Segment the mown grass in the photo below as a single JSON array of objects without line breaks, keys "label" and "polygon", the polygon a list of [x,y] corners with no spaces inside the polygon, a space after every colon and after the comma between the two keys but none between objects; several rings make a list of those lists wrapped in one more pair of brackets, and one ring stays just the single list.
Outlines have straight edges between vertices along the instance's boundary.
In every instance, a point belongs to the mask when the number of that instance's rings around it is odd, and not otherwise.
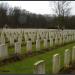
[{"label": "mown grass", "polygon": [[[52,50],[52,51],[47,52],[43,54],[37,55],[32,57],[28,57],[28,58],[21,61],[13,62],[15,63],[10,63],[6,65],[0,67],[0,73],[5,73],[9,74],[7,73],[11,74],[15,74],[13,73],[18,74],[33,74],[33,70],[34,68],[33,64],[38,61],[41,60],[45,60],[46,70],[46,74],[48,74],[52,73],[52,58],[54,54],[59,53],[61,58],[61,69],[64,65],[64,53],[65,49],[73,50],[72,49],[72,48],[75,44],[75,43],[71,43],[71,44],[66,45],[60,48]],[[23,48],[22,47],[22,49],[23,49]]]}]

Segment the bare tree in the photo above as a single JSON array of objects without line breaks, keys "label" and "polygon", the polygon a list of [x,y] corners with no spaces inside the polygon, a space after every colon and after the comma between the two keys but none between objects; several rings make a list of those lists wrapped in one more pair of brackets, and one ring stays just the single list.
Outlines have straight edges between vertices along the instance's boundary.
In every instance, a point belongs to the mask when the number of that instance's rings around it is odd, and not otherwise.
[{"label": "bare tree", "polygon": [[56,15],[59,16],[68,16],[70,13],[71,7],[70,6],[70,2],[72,1],[54,1],[54,8],[53,9]]},{"label": "bare tree", "polygon": [[53,10],[58,18],[58,27],[61,28],[59,27],[63,28],[63,25],[61,24],[64,24],[64,18],[65,16],[69,16],[70,14],[71,9],[70,5],[71,1],[54,1],[53,4],[54,2],[54,6]]}]

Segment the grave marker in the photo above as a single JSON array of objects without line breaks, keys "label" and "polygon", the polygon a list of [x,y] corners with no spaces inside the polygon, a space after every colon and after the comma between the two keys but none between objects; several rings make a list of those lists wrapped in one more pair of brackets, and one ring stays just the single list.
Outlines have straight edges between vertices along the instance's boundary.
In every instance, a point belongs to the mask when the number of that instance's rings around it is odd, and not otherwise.
[{"label": "grave marker", "polygon": [[52,69],[53,73],[54,74],[55,74],[59,72],[60,68],[60,58],[59,54],[54,54],[53,57],[53,71]]},{"label": "grave marker", "polygon": [[21,43],[17,42],[15,44],[15,53],[16,53],[20,54],[21,52]]},{"label": "grave marker", "polygon": [[70,63],[70,50],[68,49],[66,49],[64,55],[64,65],[65,67],[69,67]]},{"label": "grave marker", "polygon": [[44,60],[41,60],[37,62],[34,64],[34,74],[45,74],[45,64]]}]

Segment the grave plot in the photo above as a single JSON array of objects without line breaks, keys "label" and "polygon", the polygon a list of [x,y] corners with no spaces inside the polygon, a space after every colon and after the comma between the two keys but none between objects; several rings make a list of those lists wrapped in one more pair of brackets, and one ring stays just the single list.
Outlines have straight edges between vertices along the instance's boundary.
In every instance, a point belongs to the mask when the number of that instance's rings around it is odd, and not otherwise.
[{"label": "grave plot", "polygon": [[[39,54],[41,55],[37,54],[39,55],[33,55],[35,56],[31,57],[26,58],[26,57],[21,61],[19,61],[19,63],[17,61],[14,63],[9,63],[11,64],[9,65],[4,66],[3,68],[6,69],[7,66],[9,70],[10,66],[11,65],[12,67],[10,70],[12,70],[8,72],[11,72],[13,70],[15,74],[15,70],[17,70],[16,74],[17,73],[35,73],[32,70],[34,69],[33,64],[38,61],[41,60],[45,60],[45,69],[42,69],[42,67],[39,71],[38,69],[41,67],[37,67],[35,72],[39,74],[50,73],[57,73],[61,67],[65,66],[66,68],[66,65],[69,66],[70,60],[67,58],[70,58],[71,55],[69,55],[69,52],[64,54],[65,50],[65,49],[69,48],[68,49],[75,45],[74,41],[75,41],[74,35],[75,37],[75,31],[65,30],[62,34],[62,31],[59,32],[58,30],[56,33],[56,30],[50,30],[46,29],[48,30],[42,29],[44,30],[40,29],[36,30],[37,29],[33,30],[35,29],[28,30],[24,30],[18,29],[20,30],[8,29],[10,30],[5,30],[7,31],[3,33],[7,36],[5,36],[2,33],[1,38],[3,42],[2,44],[1,42],[1,45],[4,44],[8,47],[7,48],[6,50],[3,46],[1,49],[2,50],[7,51],[3,53],[6,53],[1,55],[3,58],[10,57],[8,56],[18,53],[16,54],[20,54],[23,55],[21,54],[29,52],[31,53],[33,52],[44,51],[45,48],[47,50],[47,48],[51,50],[50,51]],[[56,55],[57,57],[58,58],[54,57],[53,63],[52,63],[52,58],[53,54],[56,54],[56,53],[59,55]],[[73,42],[72,44],[66,45],[64,47],[62,46],[64,42],[65,45],[66,44],[70,43]],[[60,45],[62,47],[58,49],[56,49],[56,48],[57,44],[59,48]],[[6,38],[4,37],[7,37],[8,41],[7,39],[8,42],[6,44],[5,40],[6,41]],[[73,53],[72,59],[74,62],[74,55]],[[52,69],[52,65],[54,63],[55,64],[53,67],[53,72]],[[12,65],[16,65],[15,66],[14,68]],[[55,48],[55,50],[54,50],[51,48]],[[61,66],[58,66],[56,64],[58,64]],[[55,69],[56,65],[58,68],[58,70],[56,67]],[[74,52],[75,51],[71,52],[74,53]],[[68,59],[68,61],[65,60]],[[39,64],[40,63],[36,64],[39,65]],[[54,62],[57,61],[56,63]],[[60,59],[61,57],[61,61]],[[17,65],[18,63],[19,65]],[[1,69],[2,67],[0,67]]]},{"label": "grave plot", "polygon": [[[28,58],[21,61],[16,62],[14,63],[10,63],[6,65],[0,67],[0,71],[1,69],[0,73],[12,73],[13,70],[13,73],[20,74],[18,73],[27,74],[33,74],[34,72],[34,63],[35,63],[40,60],[44,60],[45,64],[45,73],[48,74],[52,74],[52,59],[53,55],[57,53],[60,54],[60,59],[61,57],[60,64],[63,64],[62,65],[62,66],[60,65],[60,68],[63,66],[64,66],[64,59],[63,61],[64,57],[64,53],[67,48],[70,50],[72,50],[72,48],[75,44],[75,43],[71,44],[65,46],[61,48],[56,49],[50,52],[45,53],[37,56],[31,57]],[[8,72],[3,72],[3,71],[7,71]],[[42,69],[42,68],[40,70],[44,71]],[[17,70],[17,71],[16,72],[16,70]]]}]

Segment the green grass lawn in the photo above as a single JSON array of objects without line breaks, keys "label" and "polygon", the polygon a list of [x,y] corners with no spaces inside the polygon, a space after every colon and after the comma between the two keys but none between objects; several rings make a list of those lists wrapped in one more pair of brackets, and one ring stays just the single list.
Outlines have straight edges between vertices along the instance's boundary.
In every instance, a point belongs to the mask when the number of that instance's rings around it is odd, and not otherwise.
[{"label": "green grass lawn", "polygon": [[[69,44],[63,47],[56,49],[53,50],[45,53],[43,54],[38,55],[31,57],[26,58],[28,59],[23,59],[22,61],[18,61],[13,63],[10,63],[6,65],[0,67],[0,73],[4,73],[7,74],[5,73],[9,74],[8,73],[12,74],[16,73],[14,74],[33,74],[33,70],[34,68],[33,64],[38,61],[41,60],[45,60],[46,70],[46,74],[48,74],[52,73],[52,60],[53,54],[59,53],[61,57],[61,67],[63,67],[64,62],[63,64],[64,60],[64,52],[66,48],[67,50],[67,48],[71,50],[72,50],[72,48],[75,44],[75,43],[70,43],[72,44]],[[7,72],[2,72],[2,70],[5,71]],[[22,47],[22,49],[23,49],[23,48]]]}]

